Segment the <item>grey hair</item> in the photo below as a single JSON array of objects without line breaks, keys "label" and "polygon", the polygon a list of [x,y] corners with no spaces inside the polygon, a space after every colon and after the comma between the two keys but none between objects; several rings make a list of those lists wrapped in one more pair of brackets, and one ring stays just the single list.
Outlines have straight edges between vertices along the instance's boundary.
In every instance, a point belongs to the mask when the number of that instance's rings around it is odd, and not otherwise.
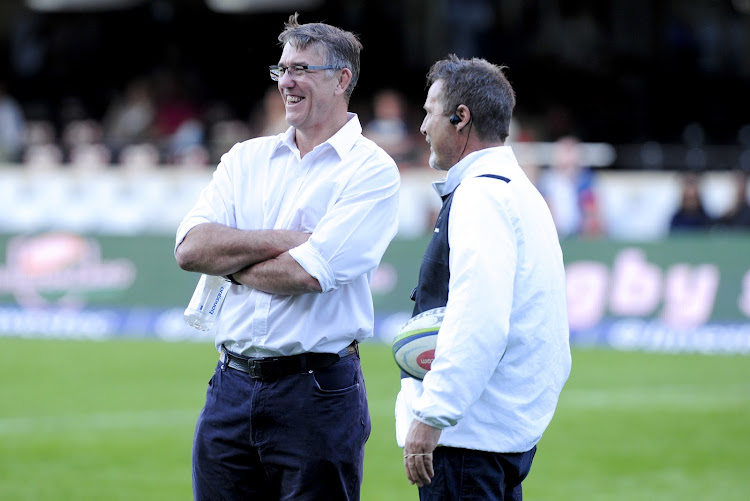
[{"label": "grey hair", "polygon": [[[334,26],[322,23],[316,23],[298,24],[298,12],[290,16],[278,38],[279,43],[282,48],[288,43],[298,50],[303,50],[311,46],[318,46],[323,48],[325,53],[325,65],[335,66],[337,68],[349,68],[353,74],[349,85],[345,92],[345,97],[348,104],[359,78],[360,70],[360,53],[362,49],[362,45],[356,35]],[[331,73],[335,70],[327,70]]]},{"label": "grey hair", "polygon": [[450,54],[446,58],[436,62],[430,69],[427,75],[427,88],[437,81],[442,81],[443,85],[441,98],[444,114],[449,115],[454,113],[459,105],[464,104],[471,112],[473,127],[479,138],[489,141],[504,141],[508,137],[512,113],[516,102],[514,90],[502,71],[507,67],[493,64],[482,58],[461,59],[454,54]]}]

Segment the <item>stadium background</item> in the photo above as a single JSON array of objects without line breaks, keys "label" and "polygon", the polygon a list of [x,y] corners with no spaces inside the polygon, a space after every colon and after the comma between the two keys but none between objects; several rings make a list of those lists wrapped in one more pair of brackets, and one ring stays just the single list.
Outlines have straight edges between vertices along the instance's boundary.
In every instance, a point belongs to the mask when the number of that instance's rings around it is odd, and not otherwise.
[{"label": "stadium background", "polygon": [[[706,145],[738,145],[740,128],[748,123],[746,93],[750,70],[748,19],[750,8],[746,0],[599,1],[585,0],[458,0],[382,2],[318,0],[37,0],[6,0],[0,6],[0,75],[31,119],[49,119],[64,127],[66,104],[76,99],[81,109],[74,111],[100,120],[114,97],[133,78],[169,70],[179,77],[187,92],[206,110],[214,103],[225,103],[234,117],[247,120],[269,84],[266,66],[278,61],[276,37],[290,11],[300,10],[303,21],[324,20],[358,32],[364,44],[362,77],[353,104],[367,118],[371,98],[377,90],[391,86],[406,94],[418,124],[424,97],[424,75],[432,62],[452,51],[462,56],[479,56],[509,67],[508,74],[518,92],[518,114],[538,124],[538,140],[551,140],[568,131],[590,142],[604,141],[618,146],[653,141],[666,144],[682,144],[686,125],[700,124]],[[620,158],[617,167],[639,167]],[[248,5],[245,11],[233,12],[227,7]],[[711,168],[728,168],[711,160]],[[65,4],[73,7],[55,10],[54,6]],[[104,9],[109,3],[121,8]]]},{"label": "stadium background", "polygon": [[[575,228],[559,228],[566,261],[575,370],[557,416],[530,480],[535,499],[581,499],[569,493],[592,488],[592,499],[681,499],[721,483],[718,499],[742,499],[750,489],[746,476],[750,382],[750,229],[731,231],[713,226],[676,234],[669,230],[688,173],[699,174],[702,200],[710,216],[718,217],[731,206],[735,191],[733,170],[750,170],[750,6],[746,0],[609,0],[456,0],[387,2],[303,0],[67,0],[0,1],[0,85],[22,111],[22,144],[0,153],[0,499],[101,499],[107,482],[124,498],[183,499],[189,496],[189,440],[211,351],[210,338],[183,325],[181,315],[198,276],[178,271],[172,256],[174,229],[230,144],[274,126],[264,96],[272,86],[265,67],[278,61],[277,35],[289,14],[297,9],[303,22],[323,20],[359,33],[364,45],[362,75],[351,105],[366,125],[377,118],[377,96],[389,89],[401,100],[399,141],[370,129],[398,160],[403,177],[401,228],[373,282],[377,338],[386,343],[411,311],[408,299],[437,205],[428,183],[439,175],[425,167],[425,143],[418,133],[428,65],[450,52],[503,63],[519,97],[511,142],[527,172],[549,189],[560,137],[580,140],[586,196]],[[372,344],[368,376],[377,435],[370,441],[365,499],[403,499],[406,491],[390,430],[396,383],[386,346]],[[183,121],[127,143],[107,132],[108,114],[135,81],[151,85],[156,105],[174,101]],[[34,481],[33,470],[51,477],[48,487]],[[143,449],[153,454],[143,468]]]}]

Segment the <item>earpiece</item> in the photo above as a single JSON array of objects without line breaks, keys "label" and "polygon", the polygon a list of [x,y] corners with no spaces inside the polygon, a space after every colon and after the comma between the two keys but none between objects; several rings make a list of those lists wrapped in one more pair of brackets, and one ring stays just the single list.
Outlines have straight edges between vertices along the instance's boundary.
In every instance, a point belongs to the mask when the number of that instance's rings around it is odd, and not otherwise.
[{"label": "earpiece", "polygon": [[449,120],[451,124],[456,125],[461,122],[461,118],[455,113],[449,117]]}]

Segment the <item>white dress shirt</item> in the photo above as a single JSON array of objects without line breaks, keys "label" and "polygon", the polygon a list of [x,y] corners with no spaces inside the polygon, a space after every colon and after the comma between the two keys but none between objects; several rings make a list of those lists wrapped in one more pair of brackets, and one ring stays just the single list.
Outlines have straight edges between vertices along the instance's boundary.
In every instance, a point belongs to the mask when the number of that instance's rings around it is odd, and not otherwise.
[{"label": "white dress shirt", "polygon": [[268,294],[242,285],[231,286],[214,328],[217,350],[223,344],[230,351],[250,356],[290,355],[305,352],[338,352],[355,340],[360,341],[372,335],[374,314],[369,283],[388,245],[396,233],[400,177],[395,162],[377,145],[361,135],[362,129],[357,116],[349,112],[349,120],[337,133],[302,158],[294,140],[294,127],[279,135],[252,139],[238,144],[222,157],[210,183],[202,192],[197,202],[177,229],[176,248],[190,229],[201,223],[212,222],[240,229],[284,229],[312,233],[308,241],[290,251],[291,256],[320,283],[323,292],[292,296]]},{"label": "white dress shirt", "polygon": [[[497,452],[524,452],[536,445],[550,421],[571,368],[564,267],[556,230],[546,203],[519,166],[510,147],[501,146],[472,153],[450,169],[445,180],[434,185],[440,196],[454,192],[448,225],[450,281],[446,312],[437,339],[437,348],[431,370],[422,381],[404,378],[396,405],[397,442],[403,447],[411,423],[414,418],[442,430],[439,445]],[[508,183],[497,179],[476,177],[483,174],[496,174],[511,179]]]}]

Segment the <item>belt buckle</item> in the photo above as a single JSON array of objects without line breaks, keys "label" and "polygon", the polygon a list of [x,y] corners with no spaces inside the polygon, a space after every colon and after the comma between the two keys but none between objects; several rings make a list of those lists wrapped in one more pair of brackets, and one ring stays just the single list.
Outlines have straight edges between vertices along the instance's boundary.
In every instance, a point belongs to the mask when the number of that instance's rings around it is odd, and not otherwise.
[{"label": "belt buckle", "polygon": [[248,373],[252,379],[262,379],[262,375],[261,364],[257,363],[257,361],[253,360],[249,360],[247,363]]}]

